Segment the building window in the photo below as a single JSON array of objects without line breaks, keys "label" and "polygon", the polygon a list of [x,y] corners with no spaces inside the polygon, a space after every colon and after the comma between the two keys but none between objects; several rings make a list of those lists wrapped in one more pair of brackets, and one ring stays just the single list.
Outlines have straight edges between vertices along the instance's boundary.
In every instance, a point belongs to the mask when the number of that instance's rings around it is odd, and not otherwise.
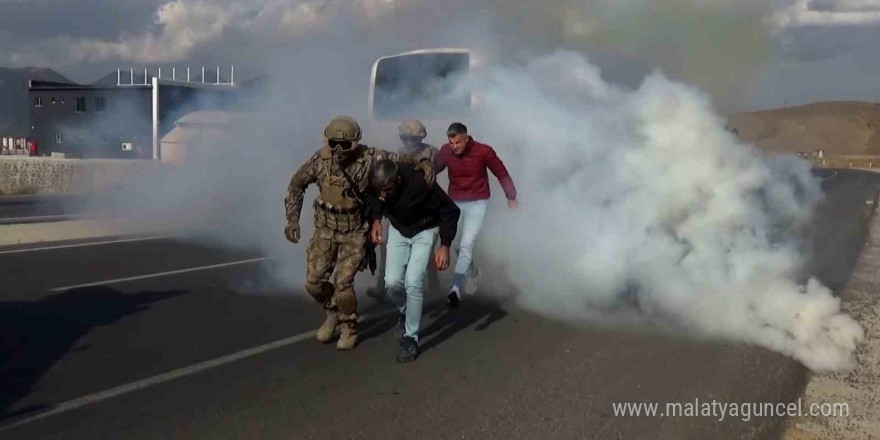
[{"label": "building window", "polygon": [[34,102],[35,107],[40,107],[44,104],[43,103],[42,97],[35,97]]},{"label": "building window", "polygon": [[63,137],[61,133],[56,133],[55,140],[57,141],[55,142],[59,144],[63,143]]},{"label": "building window", "polygon": [[86,101],[85,97],[76,97],[75,100],[75,111],[78,112],[85,112],[86,110]]},{"label": "building window", "polygon": [[51,97],[51,102],[52,104],[56,104],[56,97]]},{"label": "building window", "polygon": [[95,111],[100,112],[104,111],[105,107],[105,98],[103,97],[96,97],[95,100]]}]

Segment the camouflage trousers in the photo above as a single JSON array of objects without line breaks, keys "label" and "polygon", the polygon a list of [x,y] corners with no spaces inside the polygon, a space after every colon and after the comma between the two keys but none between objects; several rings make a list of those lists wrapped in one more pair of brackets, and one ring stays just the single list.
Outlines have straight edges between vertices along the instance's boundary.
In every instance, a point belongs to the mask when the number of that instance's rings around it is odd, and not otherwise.
[{"label": "camouflage trousers", "polygon": [[[343,316],[349,319],[356,319],[357,309],[357,302],[353,286],[354,280],[365,252],[366,232],[362,230],[342,233],[323,228],[316,228],[307,251],[306,289],[313,298],[323,305],[325,309],[338,309]],[[331,274],[333,278],[331,283]]]}]

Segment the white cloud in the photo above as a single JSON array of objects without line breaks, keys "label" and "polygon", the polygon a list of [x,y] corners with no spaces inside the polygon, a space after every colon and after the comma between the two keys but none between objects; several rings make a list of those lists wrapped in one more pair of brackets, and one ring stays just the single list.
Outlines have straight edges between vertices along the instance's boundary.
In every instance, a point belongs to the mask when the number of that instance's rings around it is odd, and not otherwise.
[{"label": "white cloud", "polygon": [[211,0],[174,0],[160,5],[155,14],[153,29],[144,33],[120,36],[113,40],[97,38],[73,39],[58,37],[42,40],[22,48],[11,55],[10,59],[17,65],[38,64],[54,57],[47,57],[46,53],[53,53],[71,63],[122,61],[145,64],[169,63],[183,61],[200,49],[219,43],[230,34],[243,34],[258,42],[285,42],[321,27],[345,10],[351,10],[356,18],[370,20],[378,18],[393,10],[406,0],[353,0],[349,3],[326,0],[303,1],[299,0],[263,0],[249,3]]},{"label": "white cloud", "polygon": [[[69,44],[71,60],[78,62],[114,59],[143,63],[153,63],[174,62],[186,59],[195,49],[221,39],[224,33],[236,28],[242,29],[252,23],[266,25],[265,20],[259,19],[268,16],[277,22],[297,26],[308,24],[310,11],[301,4],[292,5],[289,1],[286,8],[281,8],[278,1],[266,1],[255,13],[253,9],[237,4],[224,4],[216,2],[181,0],[175,0],[158,7],[155,22],[158,30],[139,35],[123,35],[116,41],[93,39],[74,41]],[[305,20],[294,20],[297,11]],[[249,15],[257,18],[249,20]]]},{"label": "white cloud", "polygon": [[845,12],[860,12],[880,10],[880,1],[876,0],[811,0],[808,4],[808,6],[811,10],[818,11]]},{"label": "white cloud", "polygon": [[880,23],[880,1],[876,0],[799,0],[791,6],[773,15],[770,19],[771,24],[780,30],[805,26],[835,26],[858,25],[868,25]]}]

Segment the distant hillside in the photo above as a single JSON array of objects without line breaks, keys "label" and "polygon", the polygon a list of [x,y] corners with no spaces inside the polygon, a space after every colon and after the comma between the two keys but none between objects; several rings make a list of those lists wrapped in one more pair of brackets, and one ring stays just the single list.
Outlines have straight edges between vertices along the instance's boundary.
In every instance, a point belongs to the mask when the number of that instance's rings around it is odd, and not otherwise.
[{"label": "distant hillside", "polygon": [[0,135],[26,136],[28,132],[28,115],[29,107],[27,81],[31,79],[70,83],[72,81],[51,69],[30,67],[19,69],[0,68]]},{"label": "distant hillside", "polygon": [[728,124],[737,129],[741,138],[756,143],[759,147],[772,151],[792,153],[803,151],[807,152],[822,149],[829,155],[880,155],[880,103],[849,101],[830,101],[795,107],[790,107],[771,110],[739,113],[728,117]]}]

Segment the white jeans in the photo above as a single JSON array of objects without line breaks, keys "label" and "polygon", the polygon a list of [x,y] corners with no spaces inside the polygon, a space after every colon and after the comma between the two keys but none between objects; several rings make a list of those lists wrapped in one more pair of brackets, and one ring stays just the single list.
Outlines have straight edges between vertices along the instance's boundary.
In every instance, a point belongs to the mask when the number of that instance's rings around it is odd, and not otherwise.
[{"label": "white jeans", "polygon": [[468,276],[473,276],[476,269],[473,262],[473,252],[475,241],[482,226],[488,205],[488,200],[476,200],[474,201],[460,201],[456,203],[461,212],[461,237],[458,252],[458,256],[454,270],[453,279],[453,286],[457,286],[460,290],[464,288],[464,284]]}]

